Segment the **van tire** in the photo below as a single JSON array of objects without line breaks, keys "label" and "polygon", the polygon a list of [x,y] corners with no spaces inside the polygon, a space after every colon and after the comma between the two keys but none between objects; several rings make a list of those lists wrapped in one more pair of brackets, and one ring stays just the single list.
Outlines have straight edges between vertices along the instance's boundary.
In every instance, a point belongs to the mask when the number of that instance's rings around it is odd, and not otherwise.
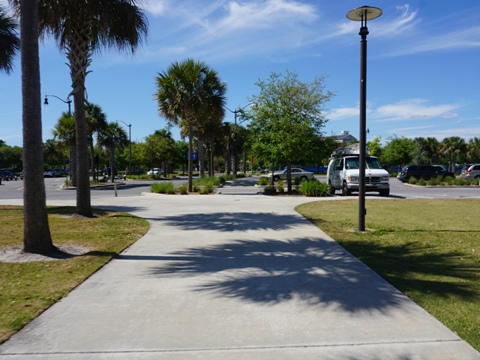
[{"label": "van tire", "polygon": [[336,190],[335,188],[330,185],[332,184],[329,184],[329,193],[330,195],[334,195]]},{"label": "van tire", "polygon": [[348,190],[347,183],[345,182],[343,182],[342,191],[342,195],[345,196],[349,196],[351,195],[351,191],[349,188]]},{"label": "van tire", "polygon": [[379,195],[383,197],[389,197],[390,191],[390,189],[386,189],[388,190],[383,190],[379,191]]}]

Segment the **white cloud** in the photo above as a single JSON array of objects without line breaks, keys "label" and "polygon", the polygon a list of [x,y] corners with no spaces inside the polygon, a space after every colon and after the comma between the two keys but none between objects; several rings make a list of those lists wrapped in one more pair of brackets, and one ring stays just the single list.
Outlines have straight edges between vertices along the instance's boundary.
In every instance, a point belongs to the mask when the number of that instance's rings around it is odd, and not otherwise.
[{"label": "white cloud", "polygon": [[[292,53],[294,49],[301,49],[311,42],[317,32],[311,25],[318,17],[316,5],[293,0],[235,1],[220,0],[206,1],[185,0],[174,4],[173,0],[164,0],[151,3],[148,9],[155,15],[162,18],[153,22],[157,28],[151,30],[149,44],[152,53],[162,54],[161,48],[184,48],[189,56],[202,58],[207,61],[213,57],[217,60],[251,56],[273,56],[280,62],[281,58],[273,55],[279,53]],[[175,45],[171,42],[175,38]]]},{"label": "white cloud", "polygon": [[384,121],[411,120],[428,120],[434,118],[452,119],[458,117],[458,114],[452,111],[456,109],[460,106],[455,104],[428,105],[427,100],[421,99],[408,99],[392,104],[381,106],[374,111],[372,115],[375,119],[380,119]]},{"label": "white cloud", "polygon": [[334,109],[329,112],[328,112],[326,117],[331,120],[336,120],[353,117],[358,117],[359,115],[359,108],[336,108],[338,109]]},{"label": "white cloud", "polygon": [[142,8],[150,13],[155,16],[163,15],[166,11],[168,6],[168,0],[149,0],[142,4],[144,6],[141,6]]}]

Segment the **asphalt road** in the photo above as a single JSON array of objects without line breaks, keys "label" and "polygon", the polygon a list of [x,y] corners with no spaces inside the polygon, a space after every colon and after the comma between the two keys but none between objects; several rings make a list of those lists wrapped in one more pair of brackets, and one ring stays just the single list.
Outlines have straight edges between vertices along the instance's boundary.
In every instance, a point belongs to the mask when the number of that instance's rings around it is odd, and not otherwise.
[{"label": "asphalt road", "polygon": [[[480,187],[476,186],[468,187],[421,187],[404,184],[392,177],[390,183],[391,188],[390,197],[401,198],[455,198],[480,197]],[[65,178],[46,178],[45,180],[47,199],[51,200],[64,199],[75,199],[75,189],[62,188]],[[150,185],[155,181],[149,180],[128,180],[123,183],[117,185],[117,197],[137,196],[144,192],[150,192]],[[227,183],[225,187],[219,190],[223,195],[232,194],[252,194],[258,192],[254,186],[259,177],[251,177]],[[21,199],[23,196],[23,181],[19,180],[17,181],[2,181],[0,188],[0,199]],[[91,189],[91,198],[115,197],[115,190],[113,184],[108,186],[96,187]],[[171,181],[177,186],[186,182],[185,178]],[[326,181],[326,176],[316,176],[321,181]],[[367,196],[378,196],[378,193],[367,193]],[[339,190],[336,196],[341,196]]]}]

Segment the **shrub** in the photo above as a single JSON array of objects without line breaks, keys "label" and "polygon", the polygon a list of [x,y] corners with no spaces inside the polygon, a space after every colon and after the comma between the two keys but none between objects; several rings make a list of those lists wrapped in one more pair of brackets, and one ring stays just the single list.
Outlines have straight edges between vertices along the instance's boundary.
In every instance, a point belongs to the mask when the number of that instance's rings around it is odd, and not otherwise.
[{"label": "shrub", "polygon": [[271,185],[270,185],[266,187],[265,186],[264,193],[264,194],[268,195],[272,194],[275,194],[276,192],[276,187]]},{"label": "shrub", "polygon": [[213,183],[209,183],[211,184],[207,184],[202,187],[199,192],[201,193],[199,194],[209,194],[213,192],[214,188],[214,187]]},{"label": "shrub", "polygon": [[244,178],[246,177],[244,173],[237,173],[237,179]]},{"label": "shrub", "polygon": [[258,180],[258,185],[267,185],[268,183],[268,178],[266,177],[260,177],[259,182]]},{"label": "shrub", "polygon": [[284,179],[279,179],[277,183],[279,186],[283,186],[284,181],[282,180]]},{"label": "shrub", "polygon": [[417,182],[416,178],[414,178],[413,176],[409,178],[408,181],[409,184],[416,184]]},{"label": "shrub", "polygon": [[450,185],[452,185],[455,179],[456,178],[449,176],[447,176],[442,180],[446,183]]},{"label": "shrub", "polygon": [[214,177],[204,177],[196,179],[193,182],[193,186],[197,188],[205,186],[210,186],[214,187],[215,186],[219,186],[221,182],[220,183],[220,178]]},{"label": "shrub", "polygon": [[284,188],[282,184],[279,184],[277,187],[277,189],[279,193],[283,193],[284,192]]},{"label": "shrub", "polygon": [[182,195],[187,195],[188,193],[188,184],[186,183],[181,185],[177,188],[177,192]]},{"label": "shrub", "polygon": [[441,184],[442,182],[442,178],[440,177],[435,177],[437,178],[432,178],[428,181],[428,185],[433,186],[437,186]]},{"label": "shrub", "polygon": [[298,191],[305,196],[318,197],[324,197],[329,196],[329,185],[326,183],[320,183],[318,180],[314,179],[310,179],[312,180],[307,180],[302,182],[299,187]]},{"label": "shrub", "polygon": [[418,182],[417,181],[417,185],[422,186],[424,186],[428,183],[424,180],[426,179],[420,178]]},{"label": "shrub", "polygon": [[151,186],[151,190],[153,193],[170,194],[174,194],[175,192],[175,188],[173,183],[169,182],[164,182],[162,183],[153,183]]},{"label": "shrub", "polygon": [[458,186],[462,186],[466,185],[466,183],[465,179],[461,178],[455,178],[453,182],[454,185]]}]

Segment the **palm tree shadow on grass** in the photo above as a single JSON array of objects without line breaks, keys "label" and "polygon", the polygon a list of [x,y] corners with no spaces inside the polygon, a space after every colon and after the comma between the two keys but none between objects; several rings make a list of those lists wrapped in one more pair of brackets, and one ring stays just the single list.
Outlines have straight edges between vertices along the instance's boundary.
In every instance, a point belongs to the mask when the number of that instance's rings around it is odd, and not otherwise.
[{"label": "palm tree shadow on grass", "polygon": [[336,243],[318,238],[297,238],[289,241],[282,241],[271,239],[260,241],[250,241],[240,240],[220,245],[192,248],[172,253],[160,260],[166,260],[164,266],[154,268],[151,274],[158,276],[196,277],[200,275],[208,275],[199,277],[200,283],[193,288],[197,292],[207,292],[215,296],[240,299],[246,301],[275,305],[287,301],[302,301],[309,305],[332,305],[339,306],[350,312],[365,311],[384,311],[407,300],[405,296],[396,290],[357,260]]}]

